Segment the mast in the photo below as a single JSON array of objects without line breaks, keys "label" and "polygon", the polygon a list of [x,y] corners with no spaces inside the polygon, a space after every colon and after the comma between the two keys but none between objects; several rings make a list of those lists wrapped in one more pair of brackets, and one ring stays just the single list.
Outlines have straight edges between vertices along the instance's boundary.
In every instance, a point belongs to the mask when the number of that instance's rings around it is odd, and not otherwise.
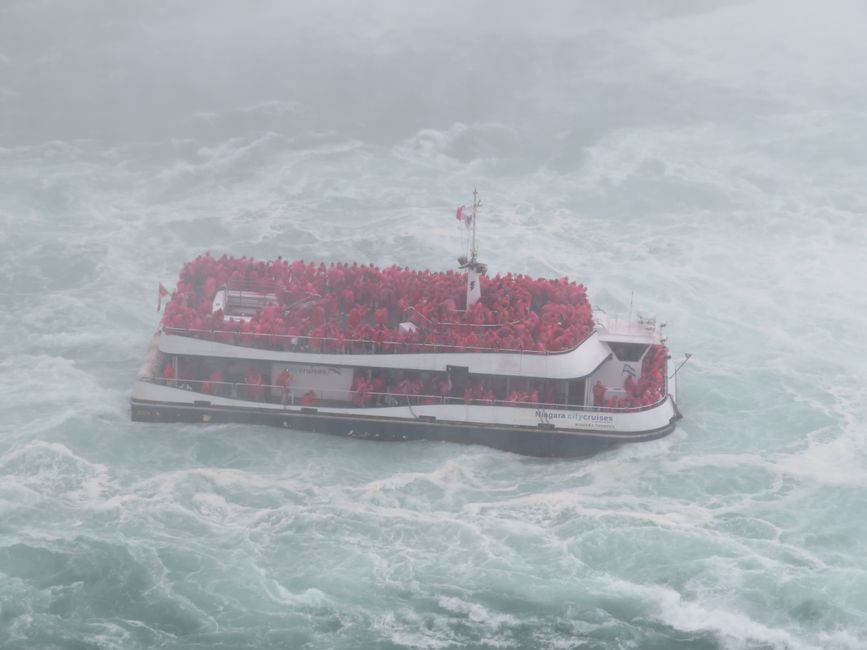
[{"label": "mast", "polygon": [[474,196],[472,216],[472,233],[471,256],[470,263],[476,263],[477,259],[476,230],[477,226],[478,208],[481,204],[478,197],[477,187],[474,187],[473,197]]},{"label": "mast", "polygon": [[461,269],[467,269],[467,281],[466,304],[467,308],[479,301],[481,295],[480,276],[485,274],[487,270],[486,265],[478,261],[477,234],[477,221],[481,202],[478,197],[478,192],[476,187],[474,187],[472,213],[472,235],[469,253],[469,259],[465,256],[458,257],[458,261]]}]

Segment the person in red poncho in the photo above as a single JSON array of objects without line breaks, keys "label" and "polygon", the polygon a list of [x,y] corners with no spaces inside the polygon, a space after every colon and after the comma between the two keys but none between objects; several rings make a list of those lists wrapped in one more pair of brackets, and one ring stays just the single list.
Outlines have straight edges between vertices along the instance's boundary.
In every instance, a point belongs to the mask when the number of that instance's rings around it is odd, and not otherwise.
[{"label": "person in red poncho", "polygon": [[171,362],[169,362],[164,365],[163,370],[163,380],[167,386],[174,386],[175,373],[174,368]]},{"label": "person in red poncho", "polygon": [[593,386],[594,406],[604,406],[606,402],[605,401],[605,395],[607,391],[606,387],[600,382],[602,381],[597,381],[595,385]]},{"label": "person in red poncho", "polygon": [[276,379],[276,384],[281,390],[281,400],[284,407],[287,405],[289,399],[290,387],[293,377],[286,369],[283,369]]},{"label": "person in red poncho", "polygon": [[220,370],[215,370],[210,375],[208,380],[202,384],[202,393],[218,395],[222,393],[222,388],[223,376]]},{"label": "person in red poncho", "polygon": [[368,405],[371,400],[371,391],[373,387],[372,383],[368,382],[362,375],[359,375],[356,380],[354,390],[352,397],[352,401],[355,406],[363,407]]},{"label": "person in red poncho", "polygon": [[249,398],[258,401],[264,401],[265,392],[264,381],[261,373],[251,367],[244,376],[247,384],[247,393]]}]

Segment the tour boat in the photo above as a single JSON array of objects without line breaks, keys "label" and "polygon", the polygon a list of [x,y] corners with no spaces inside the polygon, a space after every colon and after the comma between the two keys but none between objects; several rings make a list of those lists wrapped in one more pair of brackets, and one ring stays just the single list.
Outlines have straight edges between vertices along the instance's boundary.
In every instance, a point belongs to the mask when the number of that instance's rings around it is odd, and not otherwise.
[{"label": "tour boat", "polygon": [[[429,440],[479,444],[532,456],[567,457],[587,455],[616,444],[657,439],[671,432],[680,416],[676,400],[676,371],[672,370],[662,323],[650,318],[616,318],[590,306],[584,286],[564,278],[548,280],[510,273],[491,276],[477,257],[476,226],[481,204],[475,191],[471,210],[458,208],[456,215],[469,247],[455,271],[425,271],[349,263],[317,263],[279,259],[268,262],[206,254],[185,265],[135,381],[131,399],[131,419],[152,422],[233,422],[269,424],[289,429],[384,441]],[[160,284],[160,302],[168,292]]]}]

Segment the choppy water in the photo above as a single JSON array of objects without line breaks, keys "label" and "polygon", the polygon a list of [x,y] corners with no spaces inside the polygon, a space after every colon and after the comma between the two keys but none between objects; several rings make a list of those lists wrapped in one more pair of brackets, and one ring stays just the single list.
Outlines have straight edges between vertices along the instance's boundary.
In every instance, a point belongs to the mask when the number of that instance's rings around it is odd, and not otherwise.
[{"label": "choppy water", "polygon": [[[745,2],[563,3],[532,9],[495,3],[227,3],[6,2],[0,4],[0,509],[0,647],[9,648],[859,648],[867,647],[867,407],[864,330],[867,316],[867,89],[867,10],[861,2]],[[674,436],[583,460],[539,461],[483,448],[431,443],[380,444],[245,426],[146,425],[129,423],[127,402],[133,376],[154,329],[157,281],[173,282],[181,263],[206,250],[267,258],[346,259],[446,269],[460,251],[453,206],[468,201],[476,183],[484,201],[481,254],[491,269],[571,276],[588,284],[594,304],[625,313],[634,290],[636,311],[666,318],[673,350],[696,355],[681,373],[682,423]]]}]

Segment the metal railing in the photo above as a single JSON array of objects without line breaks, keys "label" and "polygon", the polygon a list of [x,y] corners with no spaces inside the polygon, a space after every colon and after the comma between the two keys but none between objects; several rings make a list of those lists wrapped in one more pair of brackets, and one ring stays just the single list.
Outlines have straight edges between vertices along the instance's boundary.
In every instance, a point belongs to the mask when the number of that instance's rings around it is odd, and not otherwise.
[{"label": "metal railing", "polygon": [[[547,356],[568,353],[580,347],[593,333],[592,331],[574,346],[563,350],[541,350],[522,348],[493,348],[481,346],[462,346],[440,343],[428,343],[387,340],[377,340],[263,333],[239,332],[230,330],[163,327],[162,331],[169,335],[185,336],[247,347],[259,347],[266,349],[300,352],[310,352],[334,354],[378,354],[456,352],[465,353],[472,352],[526,354],[540,356]],[[270,343],[265,346],[250,345],[247,341]]]},{"label": "metal railing", "polygon": [[[242,400],[251,402],[290,405],[303,405],[303,394],[314,392],[318,403],[310,405],[351,406],[357,408],[377,408],[399,406],[414,406],[438,404],[499,406],[529,408],[548,411],[559,410],[612,413],[638,412],[651,409],[661,404],[668,398],[667,389],[660,399],[651,404],[632,407],[610,407],[510,400],[500,400],[470,399],[433,394],[412,394],[393,392],[364,391],[363,395],[371,397],[376,403],[355,404],[353,398],[359,392],[347,389],[325,389],[292,385],[288,387],[273,384],[182,379],[166,379],[154,377],[143,377],[142,381],[190,391],[204,395]],[[302,395],[301,401],[297,397],[298,393]],[[203,390],[208,385],[212,390]]]},{"label": "metal railing", "polygon": [[[429,326],[434,327],[445,328],[457,326],[476,328],[496,328],[519,325],[525,322],[525,319],[517,319],[513,321],[502,323],[460,323],[448,321],[435,321],[421,312],[412,305],[404,310],[404,318],[410,318],[414,315],[426,321]],[[467,310],[454,310],[458,313],[465,314]],[[492,311],[493,314],[497,314],[497,311]]]},{"label": "metal railing", "polygon": [[638,313],[634,319],[631,315],[628,317],[623,317],[618,314],[608,314],[604,309],[593,306],[592,310],[594,322],[597,326],[605,329],[608,333],[613,334],[633,335],[638,334],[653,334],[657,332],[657,319],[654,317],[645,317]]}]

